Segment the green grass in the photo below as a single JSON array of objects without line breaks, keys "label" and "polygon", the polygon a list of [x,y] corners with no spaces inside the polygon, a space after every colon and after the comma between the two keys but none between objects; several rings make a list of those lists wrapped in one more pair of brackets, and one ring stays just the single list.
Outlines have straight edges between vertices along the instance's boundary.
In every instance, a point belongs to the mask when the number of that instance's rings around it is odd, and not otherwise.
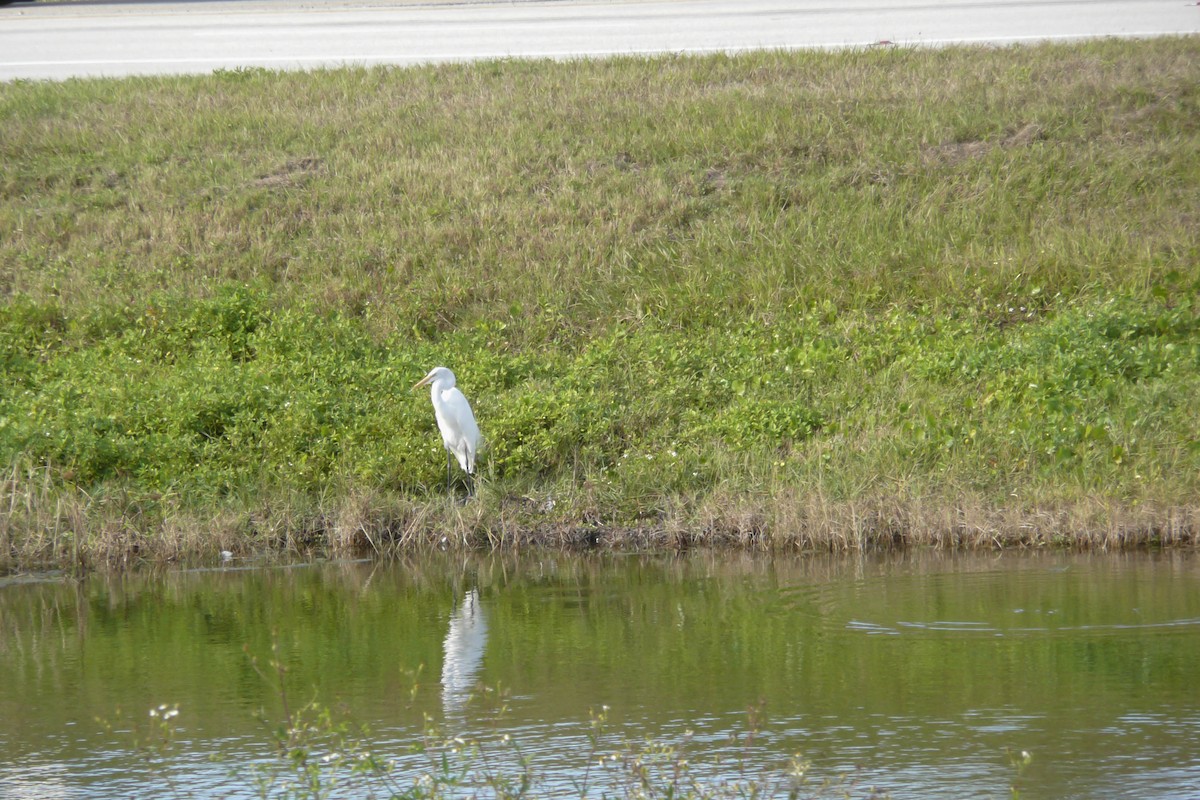
[{"label": "green grass", "polygon": [[[564,62],[507,61],[413,69],[346,69],[293,74],[241,69],[205,77],[0,83],[0,359],[0,462],[8,463],[0,541],[12,562],[190,552],[289,541],[358,544],[438,538],[447,527],[473,543],[640,536],[662,543],[727,540],[854,548],[877,541],[1118,543],[1193,540],[1200,514],[1200,39],[1182,38],[1009,48],[906,49]],[[454,369],[488,440],[480,502],[461,510],[443,501],[443,457],[426,395],[407,388],[437,363]]]}]

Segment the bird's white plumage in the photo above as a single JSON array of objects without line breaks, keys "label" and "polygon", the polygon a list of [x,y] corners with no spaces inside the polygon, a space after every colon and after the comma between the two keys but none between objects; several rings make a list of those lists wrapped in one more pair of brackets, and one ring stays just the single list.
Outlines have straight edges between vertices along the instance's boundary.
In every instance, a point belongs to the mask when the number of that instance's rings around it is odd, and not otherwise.
[{"label": "bird's white plumage", "polygon": [[445,367],[435,367],[414,388],[431,385],[431,397],[436,419],[446,450],[455,457],[462,469],[469,475],[474,475],[476,455],[480,438],[480,432],[468,400],[456,386],[456,380],[452,371]]}]

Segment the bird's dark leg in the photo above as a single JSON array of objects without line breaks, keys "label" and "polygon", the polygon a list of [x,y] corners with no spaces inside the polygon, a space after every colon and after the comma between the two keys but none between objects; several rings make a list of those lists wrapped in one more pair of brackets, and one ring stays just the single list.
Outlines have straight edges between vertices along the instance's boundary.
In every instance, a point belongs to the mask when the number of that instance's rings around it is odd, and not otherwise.
[{"label": "bird's dark leg", "polygon": [[449,450],[447,450],[447,492],[452,495],[452,456]]}]

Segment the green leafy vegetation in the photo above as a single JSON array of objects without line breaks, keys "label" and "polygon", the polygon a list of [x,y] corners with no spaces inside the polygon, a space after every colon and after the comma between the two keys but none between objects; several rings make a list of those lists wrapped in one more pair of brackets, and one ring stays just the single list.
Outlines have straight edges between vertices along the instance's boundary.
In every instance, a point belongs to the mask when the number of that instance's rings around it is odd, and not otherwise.
[{"label": "green leafy vegetation", "polygon": [[[663,530],[675,536],[849,546],[920,535],[931,541],[1183,541],[1195,536],[1200,468],[1200,224],[1200,44],[1189,38],[994,49],[963,48],[533,62],[278,73],[252,68],[199,77],[0,84],[0,292],[0,459],[9,465],[0,542],[16,561],[178,551],[179,531],[193,531],[188,548],[272,541],[285,529],[309,540],[364,546],[456,529],[468,542],[508,542],[533,532]],[[454,369],[487,437],[480,504],[461,510],[442,500],[443,456],[426,397],[407,388],[437,363]]]}]

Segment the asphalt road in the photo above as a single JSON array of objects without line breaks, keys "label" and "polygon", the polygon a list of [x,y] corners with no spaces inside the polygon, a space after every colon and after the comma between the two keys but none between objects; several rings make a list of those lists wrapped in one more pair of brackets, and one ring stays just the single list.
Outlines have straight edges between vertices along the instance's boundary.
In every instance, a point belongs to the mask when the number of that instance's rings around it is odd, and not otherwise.
[{"label": "asphalt road", "polygon": [[573,57],[674,52],[736,51],[757,48],[824,48],[885,43],[930,45],[961,42],[1003,43],[1113,36],[1128,37],[1200,33],[1200,7],[1195,0],[590,0],[498,0],[494,2],[415,2],[411,0],[194,0],[190,2],[116,2],[22,3],[0,7],[0,80],[204,72],[250,66],[293,69],[350,64],[410,64],[510,57]]}]

